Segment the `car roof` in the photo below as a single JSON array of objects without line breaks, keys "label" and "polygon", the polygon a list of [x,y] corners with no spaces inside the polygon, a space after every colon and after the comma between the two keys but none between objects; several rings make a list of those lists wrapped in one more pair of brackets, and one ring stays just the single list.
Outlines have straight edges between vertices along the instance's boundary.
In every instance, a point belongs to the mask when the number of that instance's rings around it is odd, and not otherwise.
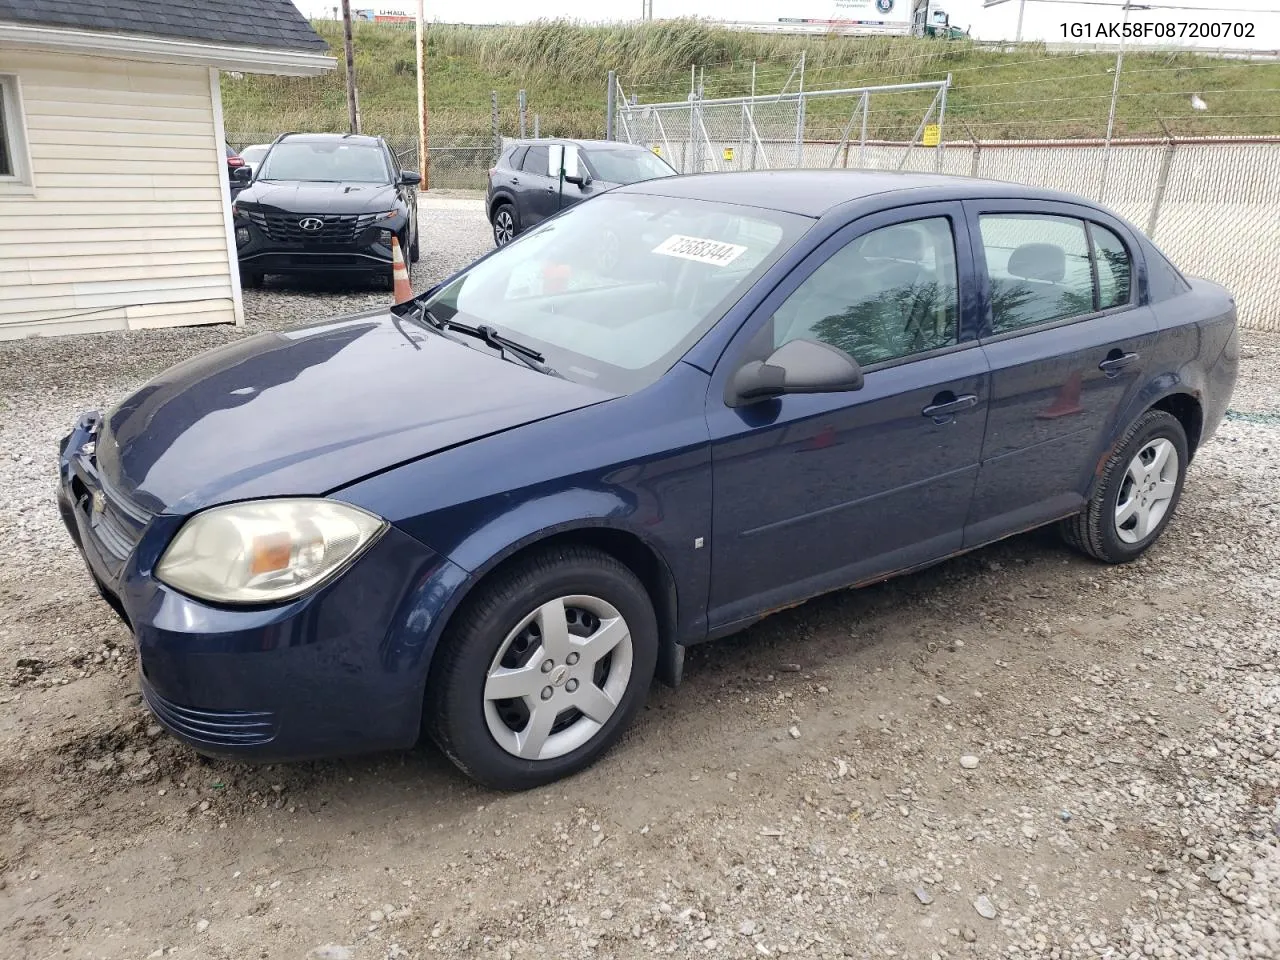
[{"label": "car roof", "polygon": [[1022,185],[950,175],[856,170],[778,170],[695,174],[644,181],[616,188],[617,192],[706,200],[780,211],[816,218],[845,203],[878,195],[916,191],[930,191],[929,201],[989,198],[1038,199],[1094,205],[1072,194]]},{"label": "car roof", "polygon": [[573,145],[588,151],[596,149],[645,151],[647,147],[622,141],[548,137],[544,138],[515,140],[510,145],[514,147],[520,147],[534,145],[564,144]]},{"label": "car roof", "polygon": [[352,143],[378,145],[382,143],[382,137],[355,134],[321,133],[287,133],[280,136],[279,141],[321,142],[330,142],[338,140],[346,140]]}]

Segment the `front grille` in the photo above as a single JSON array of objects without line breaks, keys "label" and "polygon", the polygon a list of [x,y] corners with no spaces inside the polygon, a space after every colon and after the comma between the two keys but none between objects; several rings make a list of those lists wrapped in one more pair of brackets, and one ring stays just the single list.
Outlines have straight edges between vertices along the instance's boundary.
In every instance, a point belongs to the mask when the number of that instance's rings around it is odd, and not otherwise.
[{"label": "front grille", "polygon": [[147,704],[154,714],[170,729],[189,740],[216,746],[251,746],[269,743],[276,736],[276,716],[271,711],[218,711],[180,706],[165,699],[144,681],[142,691]]},{"label": "front grille", "polygon": [[[150,513],[118,491],[110,487],[99,477],[100,489],[91,496],[89,505],[91,529],[95,537],[107,552],[118,561],[124,561],[130,555],[152,517]],[[94,498],[100,499],[101,510],[94,509]]]},{"label": "front grille", "polygon": [[[333,246],[354,244],[361,233],[376,223],[377,214],[304,214],[269,212],[252,210],[245,213],[248,219],[272,240],[278,242],[304,244],[308,246]],[[319,229],[311,230],[302,229],[301,223],[307,220],[319,220],[322,225]]]}]

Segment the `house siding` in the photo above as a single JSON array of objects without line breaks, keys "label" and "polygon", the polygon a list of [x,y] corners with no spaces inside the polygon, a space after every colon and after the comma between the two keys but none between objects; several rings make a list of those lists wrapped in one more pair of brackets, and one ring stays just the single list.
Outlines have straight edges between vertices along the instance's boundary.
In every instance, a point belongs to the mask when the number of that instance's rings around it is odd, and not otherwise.
[{"label": "house siding", "polygon": [[216,105],[207,67],[5,50],[0,54],[0,73],[17,74],[21,89],[34,185],[34,195],[0,195],[0,340],[27,336],[235,322],[237,290],[232,279],[224,206],[226,191],[224,148],[217,140]]}]

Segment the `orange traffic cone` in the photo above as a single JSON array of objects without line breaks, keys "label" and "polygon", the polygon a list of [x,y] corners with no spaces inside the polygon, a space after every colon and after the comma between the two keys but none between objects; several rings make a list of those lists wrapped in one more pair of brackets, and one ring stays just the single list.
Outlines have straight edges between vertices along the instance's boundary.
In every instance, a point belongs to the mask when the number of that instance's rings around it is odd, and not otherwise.
[{"label": "orange traffic cone", "polygon": [[393,236],[391,242],[393,257],[393,303],[400,303],[412,299],[414,295],[404,258],[397,237]]},{"label": "orange traffic cone", "polygon": [[1061,387],[1055,400],[1049,407],[1037,416],[1041,419],[1053,419],[1067,416],[1082,412],[1083,408],[1080,404],[1082,381],[1082,373],[1076,369]]}]

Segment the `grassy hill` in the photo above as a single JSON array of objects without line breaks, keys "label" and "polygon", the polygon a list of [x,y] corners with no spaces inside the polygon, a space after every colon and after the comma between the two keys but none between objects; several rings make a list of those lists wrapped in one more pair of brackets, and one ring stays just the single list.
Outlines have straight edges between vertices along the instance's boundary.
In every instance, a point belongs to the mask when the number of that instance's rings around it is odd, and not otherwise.
[{"label": "grassy hill", "polygon": [[[527,89],[530,116],[539,113],[543,135],[598,136],[603,133],[607,70],[617,70],[627,92],[643,102],[683,100],[690,90],[690,65],[704,69],[704,97],[738,96],[750,91],[752,60],[757,63],[757,90],[778,93],[803,51],[806,55],[806,90],[954,78],[947,106],[947,139],[1103,137],[1114,79],[1113,53],[1052,53],[1036,43],[1005,51],[981,47],[967,41],[755,35],[686,20],[603,27],[551,21],[524,26],[482,28],[432,24],[428,34],[432,143],[441,146],[490,133],[490,90],[498,91],[503,134],[516,132],[516,91]],[[1280,134],[1280,64],[1219,59],[1178,52],[1131,52],[1124,58],[1115,136],[1161,136],[1164,128],[1179,136]],[[321,78],[223,77],[223,98],[229,135],[247,131],[263,135],[285,130],[347,129],[340,24],[319,20],[314,25],[339,57],[339,71]],[[356,72],[365,131],[398,136],[416,133],[414,31],[394,25],[358,24],[356,34]],[[872,137],[910,137],[931,96],[918,94],[872,99]],[[812,103],[807,135],[838,137],[851,109],[846,100]],[[1193,93],[1209,106],[1204,112],[1192,109]]]}]

